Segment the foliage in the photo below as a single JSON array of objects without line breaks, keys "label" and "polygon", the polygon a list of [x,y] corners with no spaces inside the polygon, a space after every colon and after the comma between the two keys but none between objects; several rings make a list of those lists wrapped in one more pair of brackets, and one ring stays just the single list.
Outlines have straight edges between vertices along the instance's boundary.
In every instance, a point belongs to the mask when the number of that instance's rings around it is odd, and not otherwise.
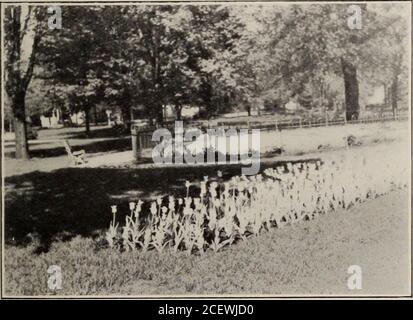
[{"label": "foliage", "polygon": [[[162,123],[164,105],[173,105],[179,119],[183,105],[200,106],[208,117],[233,109],[259,110],[270,105],[280,107],[295,97],[309,108],[321,110],[342,104],[356,112],[360,109],[359,95],[365,95],[366,83],[385,86],[388,104],[395,110],[400,101],[406,102],[408,86],[407,62],[408,44],[408,18],[403,9],[404,4],[359,4],[362,16],[362,29],[350,29],[347,24],[349,13],[347,4],[304,4],[170,5],[84,6],[63,6],[63,28],[52,30],[45,28],[47,17],[44,7],[28,6],[31,11],[27,32],[23,34],[32,45],[30,54],[18,64],[16,58],[21,47],[20,37],[9,13],[12,6],[8,6],[5,17],[6,87],[12,105],[16,105],[15,93],[19,91],[20,100],[24,101],[26,89],[38,92],[37,100],[43,97],[69,107],[74,111],[85,110],[88,124],[88,111],[103,100],[109,105],[120,107],[126,123],[133,115],[135,109],[148,117]],[[43,79],[44,90],[38,90],[39,84],[32,80]],[[27,107],[19,102],[20,107],[11,110],[23,110]],[[17,65],[29,66],[18,71]]]}]

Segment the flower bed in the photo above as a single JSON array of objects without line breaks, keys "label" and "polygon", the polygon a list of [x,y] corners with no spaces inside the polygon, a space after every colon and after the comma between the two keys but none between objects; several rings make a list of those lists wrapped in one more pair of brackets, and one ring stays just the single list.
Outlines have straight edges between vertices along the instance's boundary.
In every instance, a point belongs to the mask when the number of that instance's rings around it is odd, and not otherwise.
[{"label": "flower bed", "polygon": [[249,177],[237,176],[226,182],[209,181],[207,176],[200,184],[199,197],[189,197],[189,191],[192,186],[190,182],[186,181],[187,197],[175,199],[173,195],[150,202],[150,210],[143,210],[143,201],[130,202],[130,214],[126,216],[125,224],[121,228],[116,220],[117,206],[112,206],[113,219],[106,234],[106,239],[111,247],[126,251],[139,249],[144,251],[155,249],[161,253],[166,247],[175,250],[183,250],[189,253],[201,254],[208,250],[218,251],[224,247],[253,235],[257,235],[264,229],[268,230],[274,227],[280,228],[291,223],[312,219],[318,216],[341,208],[345,209],[384,194],[396,188],[406,187],[409,182],[408,163],[395,161],[393,154],[386,153],[379,155],[349,157],[327,162],[289,164],[266,170],[261,174]]}]

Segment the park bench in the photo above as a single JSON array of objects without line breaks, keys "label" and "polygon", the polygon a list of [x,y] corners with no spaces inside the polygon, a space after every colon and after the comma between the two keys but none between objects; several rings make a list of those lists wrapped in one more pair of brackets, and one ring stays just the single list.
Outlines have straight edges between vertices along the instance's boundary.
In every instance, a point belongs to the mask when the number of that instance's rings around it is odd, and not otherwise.
[{"label": "park bench", "polygon": [[75,166],[77,165],[81,165],[86,164],[85,155],[85,150],[73,151],[72,150],[70,145],[68,141],[66,140],[64,140],[64,145],[67,153],[70,159]]}]

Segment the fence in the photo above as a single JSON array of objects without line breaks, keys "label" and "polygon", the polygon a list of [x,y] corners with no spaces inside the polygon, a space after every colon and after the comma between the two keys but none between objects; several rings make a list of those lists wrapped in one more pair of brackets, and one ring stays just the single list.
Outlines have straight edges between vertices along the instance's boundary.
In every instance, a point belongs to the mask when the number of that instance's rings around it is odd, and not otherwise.
[{"label": "fence", "polygon": [[148,127],[144,127],[144,128],[137,126],[133,126],[131,127],[131,131],[132,145],[133,155],[136,160],[138,160],[142,158],[142,153],[143,149],[145,149],[150,148],[154,146],[154,142],[152,142],[152,134],[154,130],[154,128]]},{"label": "fence", "polygon": [[[404,113],[391,116],[383,116],[365,117],[355,120],[347,121],[344,117],[329,120],[327,117],[323,119],[317,118],[302,118],[298,117],[290,120],[266,122],[267,123],[248,121],[232,122],[228,123],[224,122],[218,122],[218,127],[225,130],[230,129],[234,129],[238,130],[243,129],[259,129],[263,131],[278,131],[302,128],[311,128],[352,124],[358,124],[382,122],[395,121],[404,121],[409,119],[408,113]],[[153,131],[157,128],[146,126],[132,126],[131,132],[133,153],[136,160],[142,159],[142,153],[143,149],[153,148],[157,142],[152,141],[152,137]],[[200,123],[191,123],[191,127],[197,127],[204,132],[211,127],[207,124],[198,122]],[[174,129],[172,124],[165,126],[173,135]]]},{"label": "fence", "polygon": [[231,122],[223,122],[225,121],[218,122],[218,126],[227,129],[233,128],[236,129],[246,128],[251,129],[256,129],[272,131],[301,128],[307,128],[331,126],[340,125],[369,123],[393,121],[401,121],[410,119],[408,113],[399,114],[390,116],[375,116],[365,117],[355,120],[347,121],[345,117],[332,119],[324,118],[303,118],[299,117],[289,120],[277,121],[279,120],[269,121],[264,123],[251,121]]}]

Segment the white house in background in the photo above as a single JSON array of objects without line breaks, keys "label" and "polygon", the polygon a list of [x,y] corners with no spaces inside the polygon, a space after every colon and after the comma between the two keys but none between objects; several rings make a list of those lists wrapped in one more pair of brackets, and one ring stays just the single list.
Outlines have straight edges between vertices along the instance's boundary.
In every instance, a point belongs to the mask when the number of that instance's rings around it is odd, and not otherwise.
[{"label": "white house in background", "polygon": [[285,108],[287,112],[293,112],[297,111],[300,107],[299,103],[294,99],[290,99],[285,105]]},{"label": "white house in background", "polygon": [[[181,111],[181,116],[184,118],[191,118],[198,114],[200,110],[200,108],[196,106],[194,106],[184,105]],[[164,110],[164,117],[166,118],[175,119],[176,115],[176,112],[174,106],[170,105],[165,105]]]},{"label": "white house in background", "polygon": [[80,112],[74,113],[70,115],[71,123],[76,125],[80,125],[84,124],[85,120],[85,113],[82,111],[78,111]]},{"label": "white house in background", "polygon": [[59,108],[53,108],[52,112],[50,116],[43,116],[45,115],[40,116],[41,126],[43,128],[57,128],[63,125],[61,124],[62,116],[61,112]]}]

